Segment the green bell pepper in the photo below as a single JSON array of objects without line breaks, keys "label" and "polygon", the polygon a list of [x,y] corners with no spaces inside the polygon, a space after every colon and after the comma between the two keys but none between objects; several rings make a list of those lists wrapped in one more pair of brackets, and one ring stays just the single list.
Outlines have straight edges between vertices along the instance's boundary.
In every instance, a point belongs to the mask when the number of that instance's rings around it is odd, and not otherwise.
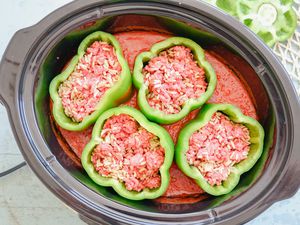
[{"label": "green bell pepper", "polygon": [[291,37],[296,28],[297,24],[297,18],[296,14],[292,8],[293,0],[258,0],[254,1],[246,0],[238,0],[237,3],[237,17],[246,25],[263,39],[265,43],[271,47],[278,41],[284,41]]},{"label": "green bell pepper", "polygon": [[[124,59],[120,45],[113,35],[101,31],[97,31],[87,36],[79,45],[77,55],[73,57],[68,66],[62,73],[58,75],[51,81],[49,89],[50,95],[53,102],[53,115],[56,122],[63,128],[68,130],[77,131],[83,130],[95,122],[101,113],[108,109],[116,106],[123,102],[129,98],[131,93],[131,75],[129,67],[125,59]],[[114,47],[117,57],[122,69],[120,76],[117,82],[108,90],[106,92],[98,103],[94,112],[87,116],[80,122],[75,122],[69,117],[65,114],[61,99],[58,94],[58,89],[61,83],[67,79],[74,70],[80,58],[84,56],[86,50],[94,41],[104,41],[110,44]]]},{"label": "green bell pepper", "polygon": [[[170,177],[169,173],[169,169],[171,165],[173,160],[174,150],[174,145],[172,140],[170,136],[166,130],[160,126],[152,122],[148,121],[146,117],[142,113],[135,109],[131,107],[126,106],[123,106],[110,109],[101,114],[94,126],[91,140],[85,147],[81,157],[81,160],[83,167],[91,179],[96,183],[102,186],[109,186],[113,188],[118,194],[128,199],[135,200],[149,199],[153,199],[159,197],[166,191],[169,184]],[[99,143],[99,139],[103,125],[107,119],[114,115],[119,115],[122,114],[126,114],[132,117],[144,128],[148,131],[159,137],[161,144],[165,151],[165,156],[163,165],[160,167],[161,185],[159,188],[151,189],[145,189],[141,192],[131,191],[127,190],[123,182],[113,178],[104,177],[99,174],[94,167],[91,158],[94,149]]]},{"label": "green bell pepper", "polygon": [[111,17],[99,19],[96,23],[89,27],[78,30],[73,31],[66,35],[49,53],[45,59],[42,63],[39,70],[39,75],[38,80],[36,86],[36,92],[34,101],[35,103],[34,105],[39,126],[40,126],[41,131],[46,138],[50,138],[51,128],[48,122],[48,117],[44,117],[47,113],[44,103],[48,101],[49,91],[49,87],[50,83],[53,78],[52,76],[56,73],[57,66],[60,62],[64,62],[68,61],[68,54],[65,54],[64,50],[69,49],[80,44],[85,37],[93,32],[106,29],[109,25],[111,21]]},{"label": "green bell pepper", "polygon": [[[163,124],[170,124],[178,121],[184,117],[190,112],[195,109],[201,107],[212,95],[214,91],[217,81],[216,76],[214,70],[211,65],[205,59],[204,51],[198,44],[191,40],[186,38],[178,37],[171,37],[161,42],[157,43],[152,46],[151,50],[147,52],[143,52],[136,57],[133,75],[133,82],[135,86],[138,90],[138,95],[137,99],[140,109],[144,114],[147,118],[158,123]],[[159,110],[152,108],[149,104],[146,97],[148,89],[144,82],[142,71],[145,63],[151,60],[152,58],[157,57],[160,52],[177,45],[182,45],[187,47],[191,49],[197,62],[200,67],[204,68],[205,72],[206,80],[208,84],[206,92],[198,99],[191,99],[186,102],[180,112],[176,114],[167,114]]]},{"label": "green bell pepper", "polygon": [[214,208],[220,205],[231,198],[236,196],[240,194],[245,191],[254,184],[258,177],[262,175],[264,167],[269,155],[270,150],[272,147],[274,142],[275,124],[275,117],[273,112],[271,112],[267,123],[265,126],[265,130],[266,134],[264,141],[264,145],[263,152],[261,156],[254,166],[249,171],[244,174],[243,173],[243,177],[239,183],[235,188],[234,190],[229,193],[216,198],[209,204],[209,208]]},{"label": "green bell pepper", "polygon": [[[262,153],[264,144],[264,131],[259,122],[252,118],[244,115],[242,113],[237,107],[229,104],[206,104],[201,110],[197,118],[193,120],[181,130],[179,135],[175,153],[178,167],[188,176],[194,179],[195,181],[203,190],[212,195],[217,196],[229,193],[236,187],[242,174],[248,171],[253,167],[260,157]],[[233,169],[226,180],[222,182],[222,185],[215,185],[213,186],[208,183],[197,168],[188,164],[186,157],[186,153],[189,147],[189,140],[191,135],[209,122],[213,114],[218,111],[221,112],[228,116],[233,122],[242,124],[248,128],[250,133],[250,149],[247,158],[238,163],[233,166]]]}]

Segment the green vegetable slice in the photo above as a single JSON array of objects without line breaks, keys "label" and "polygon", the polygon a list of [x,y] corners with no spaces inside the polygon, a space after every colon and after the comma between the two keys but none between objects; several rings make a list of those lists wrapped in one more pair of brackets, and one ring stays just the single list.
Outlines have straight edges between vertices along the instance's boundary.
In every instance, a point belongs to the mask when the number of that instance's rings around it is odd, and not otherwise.
[{"label": "green vegetable slice", "polygon": [[297,17],[292,7],[293,1],[289,0],[237,0],[237,15],[238,19],[246,25],[252,30],[260,36],[269,47],[273,46],[276,42],[280,41],[284,41],[291,37],[296,28],[297,22]]},{"label": "green vegetable slice", "polygon": [[294,0],[206,0],[206,2],[216,6],[221,9],[225,12],[235,17],[247,26],[259,36],[267,45],[271,47],[277,42],[282,42],[286,40],[291,37],[295,30],[297,25],[297,17],[295,12],[292,8]]}]

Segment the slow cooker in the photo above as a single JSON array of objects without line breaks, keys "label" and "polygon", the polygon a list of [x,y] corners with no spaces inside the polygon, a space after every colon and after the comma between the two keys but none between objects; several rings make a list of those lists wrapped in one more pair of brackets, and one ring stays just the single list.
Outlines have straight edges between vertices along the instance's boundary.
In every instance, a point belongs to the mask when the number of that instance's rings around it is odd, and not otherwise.
[{"label": "slow cooker", "polygon": [[[12,128],[19,147],[28,164],[44,184],[58,197],[91,223],[102,224],[239,224],[250,220],[262,212],[275,202],[291,197],[300,187],[300,153],[298,149],[300,145],[300,123],[296,116],[300,114],[299,101],[288,74],[269,48],[254,34],[239,22],[206,3],[194,0],[172,0],[158,1],[154,0],[128,1],[91,0],[87,1],[79,0],[64,6],[49,15],[36,25],[18,31],[11,40],[3,56],[0,67],[0,98],[7,110]],[[150,201],[129,201],[115,194],[112,190],[95,185],[82,170],[75,166],[60,147],[51,128],[49,116],[49,96],[48,87],[55,74],[59,73],[74,53],[80,42],[85,36],[96,30],[112,32],[139,29],[159,30],[163,27],[168,32],[193,39],[205,48],[215,44],[221,45],[248,62],[255,73],[243,73],[243,78],[250,88],[256,103],[257,113],[259,114],[266,133],[264,153],[254,168],[242,176],[239,184],[231,193],[192,204],[155,204]],[[118,26],[117,20],[126,19],[128,15],[135,15],[137,20],[128,22],[127,26]],[[155,27],[146,22],[152,19],[158,20],[159,26]]]}]

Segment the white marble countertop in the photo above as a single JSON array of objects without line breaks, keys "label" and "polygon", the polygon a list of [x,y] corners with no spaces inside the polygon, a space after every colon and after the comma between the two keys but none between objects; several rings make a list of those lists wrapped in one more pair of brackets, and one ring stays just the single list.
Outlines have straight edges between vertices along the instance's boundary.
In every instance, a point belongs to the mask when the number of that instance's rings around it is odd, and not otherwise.
[{"label": "white marble countertop", "polygon": [[[27,165],[21,169],[5,177],[0,178],[0,225],[50,225],[54,224],[73,225],[77,225],[84,224],[75,212],[66,206],[42,185]],[[0,58],[1,58],[10,39],[15,32],[20,29],[34,24],[55,9],[71,1],[69,0],[14,0],[8,1],[0,0],[0,24],[1,28],[0,39]],[[293,225],[300,224],[300,190],[294,197],[277,203],[272,206],[266,211],[248,224],[252,225],[263,224],[285,225],[288,224]],[[0,105],[0,171],[10,168],[23,160],[13,137],[7,117],[5,108]]]}]

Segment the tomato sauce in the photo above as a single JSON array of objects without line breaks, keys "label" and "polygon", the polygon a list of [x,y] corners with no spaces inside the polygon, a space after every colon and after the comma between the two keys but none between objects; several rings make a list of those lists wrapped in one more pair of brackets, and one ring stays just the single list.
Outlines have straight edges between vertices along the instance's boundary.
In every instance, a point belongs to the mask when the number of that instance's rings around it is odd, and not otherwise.
[{"label": "tomato sauce", "polygon": [[[214,48],[213,50],[206,50],[205,53],[206,59],[213,67],[217,76],[217,84],[215,92],[209,101],[211,103],[229,103],[235,105],[240,108],[243,113],[256,119],[258,119],[254,103],[252,100],[251,95],[248,93],[247,88],[239,78],[239,72],[224,61],[221,56],[218,55],[218,48]],[[208,197],[200,187],[191,179],[183,174],[173,162],[170,172],[171,176],[169,188],[163,196],[157,200],[162,203],[190,203],[198,201]],[[144,51],[148,51],[153,44],[164,40],[171,35],[148,31],[129,31],[125,32],[116,33],[115,36],[119,42],[123,50],[123,53],[128,62],[130,68],[133,69],[135,59],[138,54]],[[80,158],[85,145],[88,143],[91,137],[92,127],[80,132],[68,131],[63,129],[56,124],[56,135],[63,149],[70,155],[75,153],[78,158],[75,160],[77,165],[80,165]],[[162,125],[170,134],[175,144],[177,142],[177,138],[181,128],[198,114],[199,110],[194,110],[182,120],[170,125]],[[131,99],[124,103],[133,107],[138,108],[136,98],[137,91],[134,89]],[[66,143],[73,153],[66,149],[66,145],[61,142]],[[51,116],[52,122],[54,118]]]}]

